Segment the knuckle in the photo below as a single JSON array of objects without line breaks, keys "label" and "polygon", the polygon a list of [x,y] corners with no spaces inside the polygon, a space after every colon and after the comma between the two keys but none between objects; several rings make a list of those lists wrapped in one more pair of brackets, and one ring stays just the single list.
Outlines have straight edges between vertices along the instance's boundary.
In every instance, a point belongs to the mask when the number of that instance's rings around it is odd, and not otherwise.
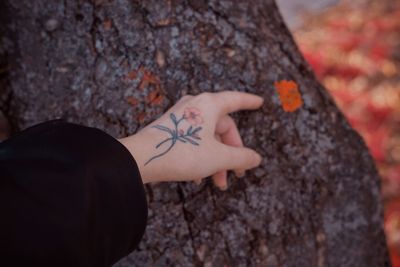
[{"label": "knuckle", "polygon": [[207,92],[204,92],[198,95],[199,100],[200,99],[210,99],[211,97],[211,93]]},{"label": "knuckle", "polygon": [[206,92],[204,92],[196,96],[196,102],[202,103],[203,104],[212,103],[214,99],[212,93]]}]

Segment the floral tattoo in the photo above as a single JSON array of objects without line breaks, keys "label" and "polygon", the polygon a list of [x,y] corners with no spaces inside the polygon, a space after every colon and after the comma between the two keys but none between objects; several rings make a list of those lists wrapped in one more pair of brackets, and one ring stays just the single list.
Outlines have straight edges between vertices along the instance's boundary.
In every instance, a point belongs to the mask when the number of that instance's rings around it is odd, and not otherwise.
[{"label": "floral tattoo", "polygon": [[[169,147],[163,152],[149,159],[144,165],[146,165],[153,160],[162,156],[169,152],[175,144],[179,141],[183,143],[193,144],[191,145],[199,146],[199,140],[201,140],[198,134],[203,128],[199,126],[204,122],[199,109],[193,107],[185,108],[183,116],[179,120],[174,113],[170,113],[170,118],[174,124],[174,128],[172,129],[162,125],[157,125],[151,126],[156,129],[167,132],[170,136],[162,141],[156,145],[156,149],[160,148],[162,145],[169,142]],[[185,119],[191,126],[186,129],[186,133],[182,128],[179,128],[179,124]]]}]

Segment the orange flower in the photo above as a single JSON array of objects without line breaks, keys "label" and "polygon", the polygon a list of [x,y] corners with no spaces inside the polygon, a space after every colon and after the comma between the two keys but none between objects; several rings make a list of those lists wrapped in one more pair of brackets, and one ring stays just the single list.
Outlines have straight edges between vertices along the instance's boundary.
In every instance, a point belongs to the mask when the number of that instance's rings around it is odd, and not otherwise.
[{"label": "orange flower", "polygon": [[301,107],[303,103],[298,87],[297,83],[293,81],[289,81],[283,80],[281,81],[275,82],[274,85],[278,92],[281,103],[282,106],[285,112],[292,112],[296,110]]}]

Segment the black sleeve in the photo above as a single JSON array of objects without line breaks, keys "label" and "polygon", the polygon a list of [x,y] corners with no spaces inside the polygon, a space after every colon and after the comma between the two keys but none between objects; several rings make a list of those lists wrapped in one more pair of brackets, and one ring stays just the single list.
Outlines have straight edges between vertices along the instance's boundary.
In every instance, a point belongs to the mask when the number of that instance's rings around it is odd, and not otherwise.
[{"label": "black sleeve", "polygon": [[100,130],[56,120],[37,125],[21,132],[0,144],[0,266],[109,266],[132,251],[138,244],[144,233],[147,217],[147,204],[143,185],[137,165],[128,150],[115,139]]}]

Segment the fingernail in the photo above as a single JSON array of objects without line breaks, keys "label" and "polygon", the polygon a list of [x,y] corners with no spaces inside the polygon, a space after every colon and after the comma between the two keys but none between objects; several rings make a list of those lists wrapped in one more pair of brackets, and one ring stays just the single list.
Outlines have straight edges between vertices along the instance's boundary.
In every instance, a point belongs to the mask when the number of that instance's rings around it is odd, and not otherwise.
[{"label": "fingernail", "polygon": [[203,180],[195,180],[194,183],[195,181],[196,185],[200,185],[202,181]]},{"label": "fingernail", "polygon": [[223,186],[222,187],[221,185],[220,190],[225,191],[227,190],[228,186],[226,185]]}]

